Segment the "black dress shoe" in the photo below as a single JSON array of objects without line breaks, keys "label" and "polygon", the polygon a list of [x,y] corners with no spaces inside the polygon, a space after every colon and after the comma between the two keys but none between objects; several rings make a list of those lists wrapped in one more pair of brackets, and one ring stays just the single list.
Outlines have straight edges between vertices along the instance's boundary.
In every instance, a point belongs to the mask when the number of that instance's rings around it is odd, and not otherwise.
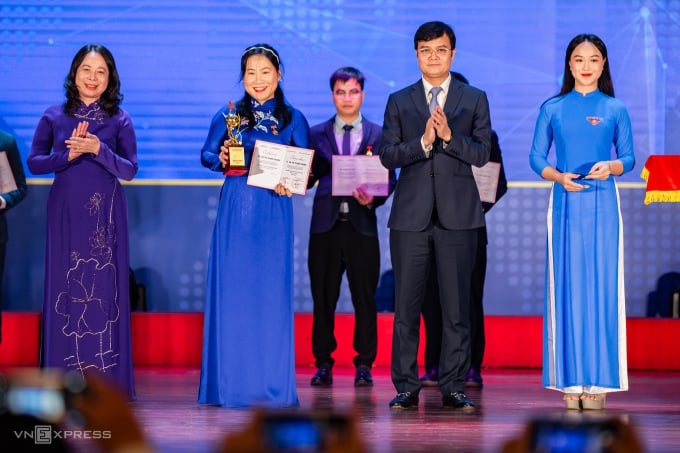
[{"label": "black dress shoe", "polygon": [[390,401],[389,405],[390,409],[417,409],[419,401],[418,393],[405,392],[403,393],[398,393],[396,397]]},{"label": "black dress shoe", "polygon": [[453,392],[443,396],[443,406],[448,408],[459,409],[466,411],[470,411],[474,410],[474,403],[462,392]]},{"label": "black dress shoe", "polygon": [[371,374],[370,367],[361,363],[357,368],[355,377],[354,386],[357,387],[373,386],[373,380]]},{"label": "black dress shoe", "polygon": [[330,365],[322,365],[318,367],[317,371],[311,380],[311,386],[328,386],[332,385],[333,380],[332,378],[332,374]]}]

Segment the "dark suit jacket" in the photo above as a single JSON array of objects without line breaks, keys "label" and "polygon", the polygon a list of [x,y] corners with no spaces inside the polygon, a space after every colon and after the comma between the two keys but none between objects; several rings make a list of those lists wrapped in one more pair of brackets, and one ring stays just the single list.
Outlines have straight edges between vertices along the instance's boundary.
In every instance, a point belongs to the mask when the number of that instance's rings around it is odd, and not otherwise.
[{"label": "dark suit jacket", "polygon": [[[318,180],[319,184],[316,190],[313,206],[310,233],[322,233],[331,230],[338,219],[340,203],[345,199],[348,203],[350,220],[355,230],[364,235],[377,236],[377,231],[375,209],[385,203],[387,197],[375,197],[371,208],[360,205],[354,197],[331,197],[332,181],[331,175],[332,155],[339,154],[333,128],[335,117],[332,118],[311,128],[310,133],[310,147],[315,150],[311,174],[308,186],[310,187]],[[365,154],[370,146],[373,154],[377,155],[381,145],[381,138],[382,134],[380,126],[363,118],[362,123],[363,137],[358,154]],[[396,181],[395,173],[392,169],[389,173],[389,194],[393,191]]]},{"label": "dark suit jacket", "polygon": [[0,131],[0,151],[5,151],[18,189],[5,193],[0,193],[0,196],[6,200],[6,208],[0,211],[0,244],[8,242],[8,233],[7,222],[5,216],[5,212],[10,209],[22,200],[25,196],[27,192],[27,186],[22,163],[15,139],[10,134]]},{"label": "dark suit jacket", "polygon": [[476,184],[471,169],[471,165],[481,167],[489,160],[491,141],[490,117],[487,97],[483,91],[460,82],[453,78],[451,82],[444,108],[452,134],[451,142],[445,148],[438,137],[429,158],[425,157],[421,143],[426,123],[430,115],[422,80],[391,95],[388,100],[383,126],[383,143],[380,153],[381,160],[388,169],[401,168],[395,192],[388,226],[393,229],[405,231],[423,231],[430,221],[435,201],[440,223],[445,229],[456,230],[479,228],[485,225],[484,217]]}]

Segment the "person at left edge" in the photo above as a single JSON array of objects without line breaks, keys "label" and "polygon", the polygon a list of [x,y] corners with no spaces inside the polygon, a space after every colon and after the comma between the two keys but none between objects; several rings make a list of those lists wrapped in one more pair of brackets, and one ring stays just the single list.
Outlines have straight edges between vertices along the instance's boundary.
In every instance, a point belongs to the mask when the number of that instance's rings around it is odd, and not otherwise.
[{"label": "person at left edge", "polygon": [[[246,185],[247,175],[225,177],[221,191],[218,210],[211,243],[207,277],[202,364],[198,402],[226,407],[247,407],[251,406],[284,407],[299,405],[295,379],[293,299],[293,209],[290,191],[280,184],[273,190]],[[256,44],[244,50],[241,57],[240,72],[245,92],[234,108],[241,118],[240,132],[248,167],[255,141],[260,140],[307,148],[309,143],[309,127],[305,117],[285,100],[281,86],[282,66],[279,53],[268,44]],[[227,159],[225,114],[230,110],[226,104],[213,117],[206,141],[201,151],[201,163],[212,171],[223,173]]]},{"label": "person at left edge", "polygon": [[2,319],[1,315],[2,303],[2,281],[6,251],[6,246],[8,239],[8,228],[5,213],[23,200],[27,193],[27,186],[24,172],[16,142],[13,136],[3,131],[0,131],[0,152],[5,151],[17,188],[5,193],[0,192],[0,344],[2,341]]},{"label": "person at left edge", "polygon": [[[335,71],[330,77],[330,86],[336,113],[332,118],[311,128],[311,146],[315,151],[309,186],[319,181],[314,200],[310,231],[308,262],[311,288],[314,304],[312,335],[312,348],[318,372],[311,379],[311,386],[332,385],[332,355],[338,345],[334,335],[334,316],[340,291],[342,276],[346,270],[355,316],[354,341],[355,386],[369,386],[373,384],[371,369],[377,353],[377,315],[375,295],[380,273],[380,254],[377,228],[376,209],[385,203],[387,196],[372,196],[359,186],[352,197],[332,196],[332,155],[364,155],[379,151],[382,134],[381,127],[363,117],[360,111],[364,97],[364,75],[354,67],[344,67]],[[388,196],[392,191],[396,182],[395,171],[389,171]]]},{"label": "person at left edge", "polygon": [[135,399],[132,356],[129,287],[129,252],[127,203],[119,178],[130,181],[138,170],[136,137],[130,115],[119,106],[124,96],[120,92],[120,81],[113,56],[106,47],[89,43],[76,53],[65,81],[66,102],[48,108],[39,121],[26,164],[33,174],[55,173],[54,180],[48,197],[44,300],[42,326],[41,365],[85,372],[95,370],[111,378],[128,399]]}]

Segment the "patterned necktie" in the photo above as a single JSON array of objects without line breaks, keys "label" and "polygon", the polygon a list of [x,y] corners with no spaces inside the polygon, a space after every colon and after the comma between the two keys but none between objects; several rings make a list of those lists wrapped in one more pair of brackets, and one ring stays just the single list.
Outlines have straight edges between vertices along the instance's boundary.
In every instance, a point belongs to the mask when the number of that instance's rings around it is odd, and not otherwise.
[{"label": "patterned necktie", "polygon": [[350,145],[350,132],[353,127],[352,125],[347,125],[343,126],[344,131],[342,143],[342,154],[345,155],[349,155],[351,154]]},{"label": "patterned necktie", "polygon": [[429,108],[430,114],[432,114],[438,104],[437,99],[438,94],[443,90],[441,87],[432,87],[430,90],[431,98],[429,104]]}]

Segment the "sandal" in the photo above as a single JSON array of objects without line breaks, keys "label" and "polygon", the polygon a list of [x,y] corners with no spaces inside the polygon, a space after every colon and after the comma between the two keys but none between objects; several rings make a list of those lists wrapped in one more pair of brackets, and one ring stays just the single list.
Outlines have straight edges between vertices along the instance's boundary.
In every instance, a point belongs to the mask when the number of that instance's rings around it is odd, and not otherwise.
[{"label": "sandal", "polygon": [[581,410],[581,404],[583,395],[576,393],[564,393],[563,399],[566,405],[566,409],[571,410]]},{"label": "sandal", "polygon": [[605,393],[599,394],[594,394],[584,393],[581,397],[581,405],[584,410],[601,410],[605,409],[606,395]]}]

